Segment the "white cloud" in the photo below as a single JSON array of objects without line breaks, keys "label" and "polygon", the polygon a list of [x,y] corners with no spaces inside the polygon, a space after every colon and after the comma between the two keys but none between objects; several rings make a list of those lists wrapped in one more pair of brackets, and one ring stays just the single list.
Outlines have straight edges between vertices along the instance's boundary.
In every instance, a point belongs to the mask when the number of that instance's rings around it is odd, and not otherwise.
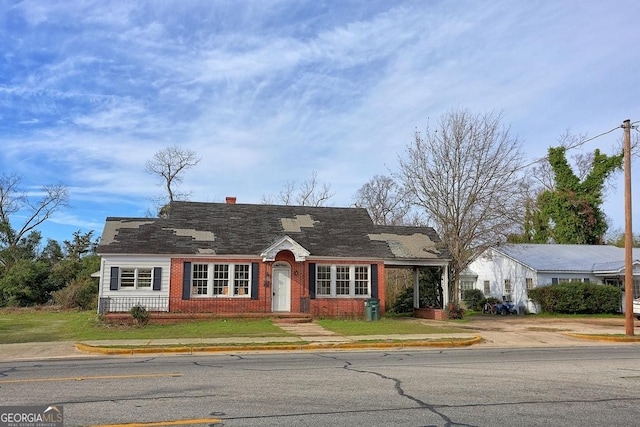
[{"label": "white cloud", "polygon": [[[625,0],[627,15],[601,2],[584,2],[578,9],[569,3],[479,2],[302,2],[285,0],[276,2],[141,2],[115,1],[23,2],[6,11],[15,25],[9,30],[0,28],[0,36],[9,41],[1,63],[0,92],[0,167],[25,175],[34,184],[62,181],[71,186],[77,212],[98,212],[102,215],[137,215],[149,206],[148,198],[162,191],[152,177],[144,173],[144,163],[158,150],[174,143],[199,152],[204,161],[186,174],[182,190],[193,190],[195,199],[220,201],[227,195],[236,195],[240,201],[259,202],[262,194],[276,194],[288,180],[305,181],[315,169],[321,181],[330,183],[336,193],[334,204],[347,205],[358,188],[376,174],[390,173],[416,128],[420,130],[450,108],[467,107],[475,111],[502,110],[513,131],[526,139],[526,153],[532,158],[541,157],[566,128],[593,135],[613,127],[627,117],[640,119],[634,90],[634,70],[640,63],[640,54],[633,50],[621,54],[620,41],[637,39],[632,18],[640,6]],[[599,140],[585,149],[610,146],[616,138]],[[80,225],[84,216],[79,215],[70,221]]]}]

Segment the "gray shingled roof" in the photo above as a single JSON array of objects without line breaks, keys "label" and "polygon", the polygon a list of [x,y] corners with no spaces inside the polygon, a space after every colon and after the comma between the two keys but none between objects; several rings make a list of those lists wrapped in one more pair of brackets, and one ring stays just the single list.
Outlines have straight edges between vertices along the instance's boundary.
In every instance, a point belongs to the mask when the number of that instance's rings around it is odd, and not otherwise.
[{"label": "gray shingled roof", "polygon": [[[620,265],[624,266],[624,249],[613,246],[603,245],[579,245],[557,244],[503,244],[492,249],[522,263],[537,271],[564,271],[587,272],[600,269],[601,264]],[[636,261],[640,253],[636,248],[633,254]]]},{"label": "gray shingled roof", "polygon": [[447,253],[439,250],[440,240],[433,229],[426,227],[387,227],[375,226],[364,208],[347,208],[211,203],[185,202],[173,202],[168,218],[123,218],[111,217],[107,219],[98,250],[99,254],[181,254],[258,255],[276,241],[286,235],[308,250],[312,256],[335,257],[362,257],[378,259],[448,259]]}]

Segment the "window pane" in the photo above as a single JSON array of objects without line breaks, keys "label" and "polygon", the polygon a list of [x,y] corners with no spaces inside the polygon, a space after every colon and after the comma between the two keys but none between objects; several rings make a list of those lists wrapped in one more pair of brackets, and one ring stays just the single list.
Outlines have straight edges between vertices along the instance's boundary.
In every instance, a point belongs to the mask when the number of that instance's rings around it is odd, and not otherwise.
[{"label": "window pane", "polygon": [[120,271],[120,286],[123,287],[134,287],[135,285],[135,269],[133,268],[121,268]]},{"label": "window pane", "polygon": [[328,265],[318,265],[316,275],[316,295],[330,295],[331,291],[331,267]]},{"label": "window pane", "polygon": [[234,295],[249,295],[250,269],[250,264],[236,264],[234,267]]},{"label": "window pane", "polygon": [[460,286],[462,291],[469,290],[473,289],[474,285],[474,282],[472,281],[461,281]]},{"label": "window pane", "polygon": [[229,281],[229,265],[223,264],[215,264],[213,267],[213,295],[229,295],[228,289]]},{"label": "window pane", "polygon": [[350,266],[336,266],[336,295],[350,295],[350,278],[349,274]]},{"label": "window pane", "polygon": [[140,268],[138,269],[137,286],[140,288],[146,288],[151,287],[152,281],[152,271],[149,267],[149,269],[144,268]]},{"label": "window pane", "polygon": [[369,295],[369,266],[355,266],[355,295]]},{"label": "window pane", "polygon": [[193,264],[192,269],[192,294],[199,295],[207,295],[208,270],[208,264]]},{"label": "window pane", "polygon": [[533,279],[531,278],[526,278],[526,289],[529,290],[533,289]]},{"label": "window pane", "polygon": [[506,279],[504,282],[504,293],[503,298],[504,296],[505,301],[511,301],[511,284],[509,279]]}]

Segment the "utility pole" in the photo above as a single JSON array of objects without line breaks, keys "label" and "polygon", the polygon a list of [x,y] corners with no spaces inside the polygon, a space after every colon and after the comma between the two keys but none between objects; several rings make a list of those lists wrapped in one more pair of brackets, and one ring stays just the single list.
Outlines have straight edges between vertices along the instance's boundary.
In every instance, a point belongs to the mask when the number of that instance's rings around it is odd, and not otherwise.
[{"label": "utility pole", "polygon": [[624,171],[625,193],[625,290],[625,323],[626,335],[630,336],[634,336],[633,290],[633,276],[632,253],[633,240],[632,219],[631,180],[631,152],[630,133],[631,127],[630,120],[628,119],[623,122],[624,136]]}]

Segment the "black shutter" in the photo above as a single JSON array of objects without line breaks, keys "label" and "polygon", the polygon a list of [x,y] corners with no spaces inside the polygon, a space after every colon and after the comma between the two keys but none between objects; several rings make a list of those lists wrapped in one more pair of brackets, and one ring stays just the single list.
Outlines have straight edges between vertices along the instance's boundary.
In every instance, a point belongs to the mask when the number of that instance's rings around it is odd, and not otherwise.
[{"label": "black shutter", "polygon": [[314,263],[309,263],[309,293],[310,299],[315,299],[316,297],[316,264]]},{"label": "black shutter", "polygon": [[376,264],[371,264],[371,298],[378,298],[378,265]]},{"label": "black shutter", "polygon": [[254,300],[258,300],[259,298],[259,264],[255,262],[251,265],[252,270],[251,271],[251,299]]},{"label": "black shutter", "polygon": [[184,262],[183,267],[183,281],[182,300],[186,300],[190,298],[191,286],[191,262]]},{"label": "black shutter", "polygon": [[161,289],[162,271],[161,267],[154,267],[153,272],[153,290],[156,291],[160,291]]},{"label": "black shutter", "polygon": [[119,287],[119,267],[111,267],[110,272],[111,270],[110,281],[110,290],[113,291],[117,291]]}]

